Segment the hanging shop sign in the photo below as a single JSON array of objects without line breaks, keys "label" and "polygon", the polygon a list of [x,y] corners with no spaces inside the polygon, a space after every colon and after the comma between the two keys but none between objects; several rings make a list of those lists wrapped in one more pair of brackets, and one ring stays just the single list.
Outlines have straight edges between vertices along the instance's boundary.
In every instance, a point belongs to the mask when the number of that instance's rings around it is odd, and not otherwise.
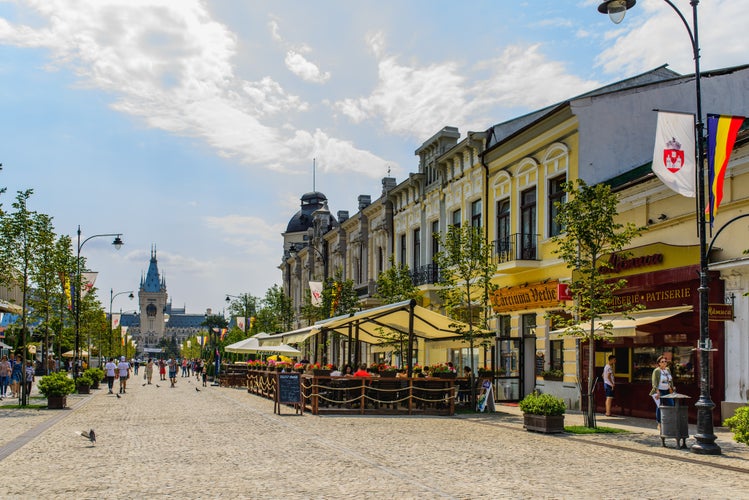
[{"label": "hanging shop sign", "polygon": [[708,315],[709,321],[733,321],[734,319],[733,304],[714,303],[710,303],[708,306]]},{"label": "hanging shop sign", "polygon": [[499,289],[494,292],[491,297],[492,306],[495,313],[501,313],[524,309],[558,307],[561,300],[558,297],[558,281],[554,280],[541,283],[529,284]]}]

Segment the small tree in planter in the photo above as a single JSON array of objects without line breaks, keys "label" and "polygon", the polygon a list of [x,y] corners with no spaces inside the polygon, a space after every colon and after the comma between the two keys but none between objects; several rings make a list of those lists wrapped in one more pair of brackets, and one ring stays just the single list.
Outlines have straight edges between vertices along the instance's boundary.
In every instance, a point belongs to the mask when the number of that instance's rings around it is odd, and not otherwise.
[{"label": "small tree in planter", "polygon": [[90,368],[84,371],[84,375],[86,375],[90,378],[92,382],[91,387],[93,389],[98,389],[100,381],[104,379],[104,370],[100,368]]},{"label": "small tree in planter", "polygon": [[66,407],[66,396],[75,391],[75,382],[64,372],[58,372],[43,377],[39,380],[38,385],[39,392],[48,398],[48,409],[61,409]]},{"label": "small tree in planter", "polygon": [[559,433],[564,431],[564,414],[566,410],[566,406],[563,400],[559,397],[548,394],[541,394],[533,392],[520,401],[519,407],[524,414],[524,426],[529,431],[535,431],[545,433]]},{"label": "small tree in planter", "polygon": [[75,381],[76,389],[77,387],[78,394],[90,394],[90,389],[93,382],[90,376],[85,372],[79,376]]},{"label": "small tree in planter", "polygon": [[739,443],[743,443],[749,445],[749,406],[744,406],[736,410],[733,416],[725,420],[724,425],[730,429],[734,434],[734,440]]}]

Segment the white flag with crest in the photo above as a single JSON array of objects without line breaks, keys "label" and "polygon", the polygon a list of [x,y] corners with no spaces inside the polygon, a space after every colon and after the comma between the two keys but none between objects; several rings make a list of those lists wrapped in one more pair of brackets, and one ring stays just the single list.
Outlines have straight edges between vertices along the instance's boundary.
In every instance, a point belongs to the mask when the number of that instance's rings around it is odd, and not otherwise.
[{"label": "white flag with crest", "polygon": [[317,307],[322,306],[322,300],[323,282],[314,282],[310,281],[309,284],[311,295],[311,305]]},{"label": "white flag with crest", "polygon": [[120,325],[121,318],[121,314],[119,313],[113,313],[111,318],[112,322],[112,330],[113,330],[117,329]]},{"label": "white flag with crest", "polygon": [[695,128],[694,115],[690,114],[658,111],[658,115],[654,151],[652,165],[652,170],[665,185],[677,193],[687,197],[695,197],[695,189],[696,164],[695,155]]},{"label": "white flag with crest", "polygon": [[245,330],[246,319],[245,317],[241,317],[237,316],[239,317],[235,317],[235,321],[238,328],[243,331]]},{"label": "white flag with crest", "polygon": [[92,289],[98,275],[98,272],[82,272],[81,275],[81,298],[85,297]]}]

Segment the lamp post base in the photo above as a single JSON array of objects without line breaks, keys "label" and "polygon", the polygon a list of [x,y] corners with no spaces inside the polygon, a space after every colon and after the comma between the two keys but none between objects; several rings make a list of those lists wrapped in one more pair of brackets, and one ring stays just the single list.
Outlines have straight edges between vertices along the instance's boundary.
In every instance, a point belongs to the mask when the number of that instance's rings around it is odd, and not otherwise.
[{"label": "lamp post base", "polygon": [[721,455],[721,447],[715,443],[716,437],[713,431],[712,411],[715,406],[712,401],[702,398],[694,405],[697,409],[697,432],[694,436],[697,442],[690,447],[693,453],[704,455]]}]

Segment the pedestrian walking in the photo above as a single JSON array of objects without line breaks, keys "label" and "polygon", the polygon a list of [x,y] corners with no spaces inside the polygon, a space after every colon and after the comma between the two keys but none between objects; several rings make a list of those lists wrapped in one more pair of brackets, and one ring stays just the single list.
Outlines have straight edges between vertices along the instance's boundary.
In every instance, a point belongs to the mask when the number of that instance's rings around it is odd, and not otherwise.
[{"label": "pedestrian walking", "polygon": [[177,380],[178,362],[176,359],[170,357],[167,363],[169,374],[170,388],[174,388]]},{"label": "pedestrian walking", "polygon": [[130,361],[132,361],[133,372],[135,376],[137,376],[139,372],[139,368],[140,362],[138,359],[134,358]]},{"label": "pedestrian walking", "polygon": [[25,392],[27,397],[30,395],[33,383],[35,379],[35,372],[32,360],[28,360],[25,369],[25,377],[24,381],[25,387]]},{"label": "pedestrian walking", "polygon": [[608,362],[605,366],[603,372],[603,377],[605,396],[605,416],[611,416],[611,410],[614,398],[614,390],[615,384],[614,369],[616,358],[614,354],[608,356]]},{"label": "pedestrian walking", "polygon": [[12,370],[11,364],[8,359],[7,355],[3,355],[0,361],[0,401],[7,397],[7,389],[10,384],[10,378]]},{"label": "pedestrian walking", "polygon": [[127,381],[129,377],[130,373],[130,364],[126,360],[125,356],[121,356],[119,364],[118,363],[117,367],[119,374],[119,379],[120,383],[119,392],[121,394],[125,394],[126,392]]},{"label": "pedestrian walking", "polygon": [[153,358],[148,358],[148,360],[146,366],[146,370],[145,377],[146,375],[147,384],[151,384],[152,382],[152,378],[154,367],[154,363],[152,359]]},{"label": "pedestrian walking", "polygon": [[161,382],[166,380],[166,365],[163,359],[159,359],[158,362],[159,372]]},{"label": "pedestrian walking", "polygon": [[23,370],[22,359],[19,353],[12,364],[11,373],[11,380],[10,378],[12,396],[10,397],[16,398],[20,398],[20,390],[21,382],[23,378]]},{"label": "pedestrian walking", "polygon": [[105,365],[104,369],[105,369],[108,387],[108,394],[113,394],[113,387],[114,381],[116,377],[117,365],[115,362],[115,358],[111,357],[109,361]]},{"label": "pedestrian walking", "polygon": [[188,376],[187,373],[188,362],[186,358],[183,358],[181,364],[181,377],[185,377]]}]

